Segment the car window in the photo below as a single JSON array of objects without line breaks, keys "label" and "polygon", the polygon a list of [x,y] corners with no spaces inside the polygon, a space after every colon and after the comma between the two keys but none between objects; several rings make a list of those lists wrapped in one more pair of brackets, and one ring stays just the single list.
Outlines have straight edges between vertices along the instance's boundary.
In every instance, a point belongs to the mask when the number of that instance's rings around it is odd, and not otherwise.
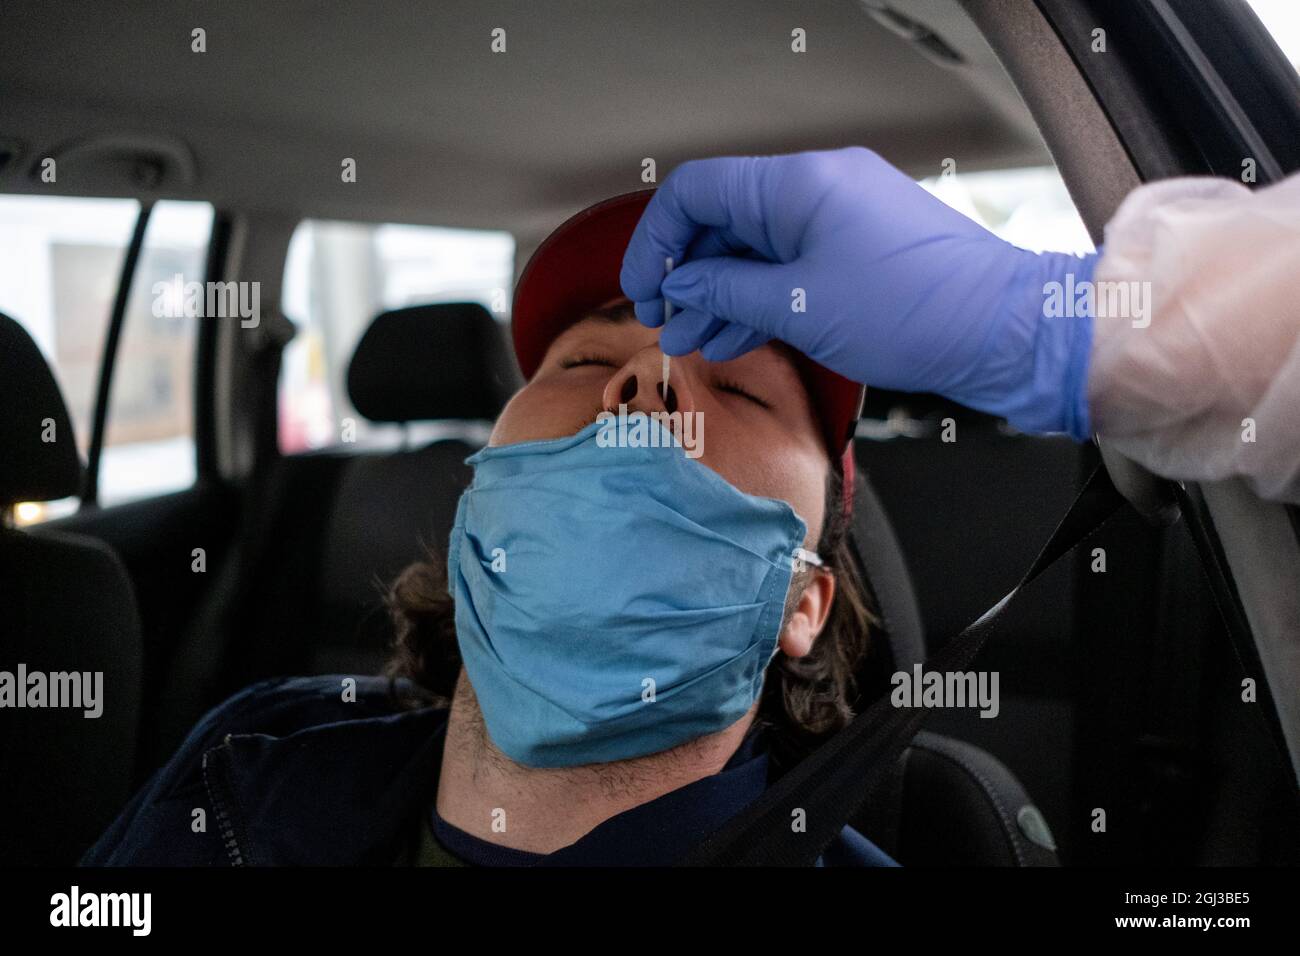
[{"label": "car window", "polygon": [[283,288],[283,309],[298,331],[284,351],[279,388],[279,445],[282,452],[293,453],[347,443],[388,446],[403,439],[400,427],[373,425],[359,416],[348,400],[345,381],[347,365],[361,335],[380,311],[411,305],[453,301],[479,302],[503,323],[509,320],[509,293],[513,280],[515,242],[506,232],[404,225],[305,220],[296,230],[289,246]]},{"label": "car window", "polygon": [[1300,4],[1293,0],[1248,0],[1250,6],[1283,52],[1294,66],[1300,69]]},{"label": "car window", "polygon": [[1094,251],[1094,246],[1057,169],[1050,166],[958,173],[954,165],[952,171],[921,180],[921,185],[941,200],[1015,245],[1035,251],[1054,251],[1080,254]]},{"label": "car window", "polygon": [[[87,457],[106,332],[126,251],[140,208],[135,200],[0,195],[0,309],[25,326],[44,354],[63,392],[83,463]],[[193,320],[159,321],[152,314],[154,276],[182,274],[188,280],[201,278],[213,208],[206,203],[157,202],[145,238],[123,327],[109,406],[99,484],[99,503],[107,505],[189,486],[194,480],[191,382],[194,348]],[[73,513],[79,500],[71,498],[53,502],[20,504],[14,511],[17,523],[29,524]]]},{"label": "car window", "polygon": [[150,218],[130,294],[110,395],[99,481],[99,503],[106,506],[192,487],[197,474],[193,429],[195,348],[199,303],[207,300],[192,294],[205,279],[206,256],[214,210],[209,203],[157,202]]}]

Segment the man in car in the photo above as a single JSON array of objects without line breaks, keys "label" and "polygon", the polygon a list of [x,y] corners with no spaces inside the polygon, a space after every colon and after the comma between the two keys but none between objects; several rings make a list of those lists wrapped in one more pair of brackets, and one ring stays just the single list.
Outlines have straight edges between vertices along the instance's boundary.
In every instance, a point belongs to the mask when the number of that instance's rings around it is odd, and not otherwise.
[{"label": "man in car", "polygon": [[[406,569],[390,595],[398,633],[392,680],[339,677],[280,680],[255,685],[209,713],[85,858],[87,864],[182,864],[659,865],[673,863],[761,794],[770,781],[849,721],[873,617],[847,539],[853,484],[850,440],[863,389],[777,342],[720,363],[696,353],[673,360],[667,382],[659,330],[642,326],[618,285],[623,252],[650,195],[648,190],[601,203],[568,220],[540,247],[519,281],[513,317],[516,354],[528,381],[501,414],[459,507],[447,555]],[[849,826],[820,857],[825,865],[893,865],[891,858]]]}]

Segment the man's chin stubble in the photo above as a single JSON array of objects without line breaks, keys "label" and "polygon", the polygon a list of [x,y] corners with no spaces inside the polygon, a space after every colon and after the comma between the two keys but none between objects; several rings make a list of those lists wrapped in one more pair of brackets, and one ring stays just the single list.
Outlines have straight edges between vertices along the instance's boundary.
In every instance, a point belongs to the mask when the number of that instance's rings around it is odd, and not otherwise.
[{"label": "man's chin stubble", "polygon": [[603,796],[615,800],[662,788],[665,778],[686,777],[707,751],[708,738],[700,738],[659,753],[617,761],[558,768],[536,768],[517,763],[504,754],[491,740],[476,695],[463,667],[455,688],[448,722],[447,745],[458,759],[468,764],[473,782],[477,785],[490,780],[532,780],[534,785],[580,788],[598,787]]}]

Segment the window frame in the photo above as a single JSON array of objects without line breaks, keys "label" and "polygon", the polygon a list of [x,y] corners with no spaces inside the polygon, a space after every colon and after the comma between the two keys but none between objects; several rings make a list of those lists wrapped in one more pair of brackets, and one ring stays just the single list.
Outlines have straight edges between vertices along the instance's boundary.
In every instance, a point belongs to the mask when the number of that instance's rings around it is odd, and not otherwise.
[{"label": "window frame", "polygon": [[[214,317],[206,315],[198,319],[194,353],[195,371],[192,399],[194,403],[193,430],[196,460],[196,483],[222,482],[217,450],[216,397],[218,337],[219,326]],[[228,209],[214,206],[204,271],[204,283],[223,281],[229,263],[235,216]]]}]

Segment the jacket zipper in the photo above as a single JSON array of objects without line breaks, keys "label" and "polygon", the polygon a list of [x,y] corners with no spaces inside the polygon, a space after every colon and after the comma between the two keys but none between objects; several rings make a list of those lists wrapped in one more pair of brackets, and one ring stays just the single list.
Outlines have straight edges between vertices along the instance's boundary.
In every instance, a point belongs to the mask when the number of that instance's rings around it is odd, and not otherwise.
[{"label": "jacket zipper", "polygon": [[233,803],[227,781],[217,764],[224,761],[224,753],[228,753],[232,734],[226,734],[221,745],[205,752],[202,765],[204,781],[215,815],[221,842],[233,866],[245,866],[245,860],[237,839],[233,820],[230,809]]}]

